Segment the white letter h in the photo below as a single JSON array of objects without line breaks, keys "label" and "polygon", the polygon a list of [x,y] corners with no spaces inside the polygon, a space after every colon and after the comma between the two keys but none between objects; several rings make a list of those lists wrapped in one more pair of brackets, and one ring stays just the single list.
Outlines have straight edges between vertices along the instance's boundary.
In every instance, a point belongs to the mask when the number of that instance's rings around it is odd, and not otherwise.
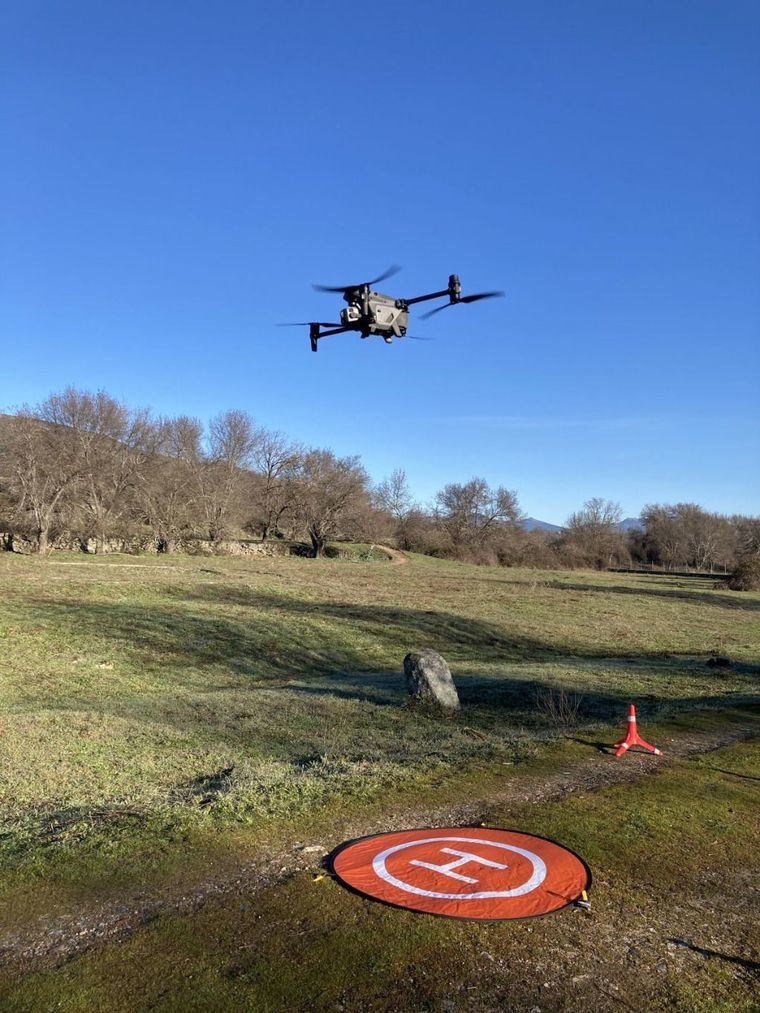
[{"label": "white letter h", "polygon": [[448,854],[458,856],[457,860],[441,865],[437,865],[420,860],[412,859],[410,863],[442,874],[451,878],[472,884],[478,883],[477,879],[452,871],[468,862],[475,862],[493,868],[505,870],[508,866],[474,854],[446,847],[442,847],[441,852]]}]

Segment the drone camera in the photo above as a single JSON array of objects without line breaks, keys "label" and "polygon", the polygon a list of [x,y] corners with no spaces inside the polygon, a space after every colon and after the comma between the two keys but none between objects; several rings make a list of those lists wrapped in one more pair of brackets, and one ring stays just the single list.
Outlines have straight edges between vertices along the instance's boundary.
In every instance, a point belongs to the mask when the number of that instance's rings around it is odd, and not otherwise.
[{"label": "drone camera", "polygon": [[346,309],[341,310],[340,317],[342,325],[347,326],[360,320],[361,318],[361,308],[355,305],[349,305]]}]

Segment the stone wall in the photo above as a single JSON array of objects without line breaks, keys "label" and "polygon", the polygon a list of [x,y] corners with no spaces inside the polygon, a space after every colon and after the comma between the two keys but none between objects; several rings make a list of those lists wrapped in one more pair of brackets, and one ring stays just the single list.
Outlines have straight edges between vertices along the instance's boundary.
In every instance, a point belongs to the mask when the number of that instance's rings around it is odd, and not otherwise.
[{"label": "stone wall", "polygon": [[[208,539],[196,538],[178,539],[175,548],[176,552],[207,556],[226,555],[243,557],[288,555],[290,551],[289,543],[279,540],[263,542],[250,540],[226,539],[213,544]],[[158,547],[156,539],[146,536],[136,536],[128,538],[111,538],[106,541],[105,553],[144,554],[157,554]],[[96,549],[95,538],[82,539],[58,538],[51,541],[50,549],[54,551],[71,551],[94,554]],[[34,553],[34,543],[13,533],[0,531],[0,550],[29,555]]]}]

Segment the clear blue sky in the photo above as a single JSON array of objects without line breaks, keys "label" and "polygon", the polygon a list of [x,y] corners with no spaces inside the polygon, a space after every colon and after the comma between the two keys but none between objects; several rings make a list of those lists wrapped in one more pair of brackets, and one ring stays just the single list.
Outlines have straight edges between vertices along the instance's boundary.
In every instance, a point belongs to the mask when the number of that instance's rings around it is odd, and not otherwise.
[{"label": "clear blue sky", "polygon": [[[0,407],[37,399],[68,384],[106,390],[138,406],[205,417],[235,406],[303,441],[361,455],[374,478],[403,466],[423,500],[446,482],[478,474],[517,489],[526,512],[557,523],[592,494],[612,497],[633,515],[648,501],[694,500],[719,511],[758,512],[760,197],[760,5],[754,0],[407,3],[103,2],[12,0],[3,6],[0,315]],[[398,296],[444,287],[449,273],[459,272],[466,291],[503,287],[508,298],[450,310],[410,329],[439,340],[392,345],[341,335],[311,354],[305,332],[275,327],[277,321],[333,317],[340,303],[312,291],[311,282],[346,283],[376,274],[393,261],[406,268],[385,287]]]}]

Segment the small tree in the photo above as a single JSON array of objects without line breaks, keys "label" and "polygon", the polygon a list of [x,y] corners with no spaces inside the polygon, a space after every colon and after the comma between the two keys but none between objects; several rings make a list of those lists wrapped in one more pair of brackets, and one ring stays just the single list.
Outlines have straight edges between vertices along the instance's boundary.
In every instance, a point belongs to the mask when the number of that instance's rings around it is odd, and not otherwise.
[{"label": "small tree", "polygon": [[482,547],[490,536],[495,535],[507,525],[515,525],[519,523],[521,516],[516,492],[502,487],[493,490],[483,478],[474,478],[465,484],[452,483],[444,487],[436,496],[436,516],[441,527],[448,536],[454,548]]},{"label": "small tree", "polygon": [[395,469],[390,475],[376,486],[373,497],[376,507],[390,519],[396,543],[403,548],[409,548],[412,519],[418,511],[409,488],[406,473],[403,469]]},{"label": "small tree", "polygon": [[611,564],[616,556],[623,549],[623,539],[618,526],[622,518],[622,510],[619,504],[599,497],[595,497],[587,501],[581,510],[571,514],[566,523],[566,540],[572,549],[578,550],[585,560],[600,568]]},{"label": "small tree", "polygon": [[317,558],[322,556],[330,538],[340,533],[343,521],[367,499],[368,477],[357,457],[338,458],[329,450],[311,450],[304,454],[299,467],[298,488],[298,507],[300,516],[311,542],[313,556]]},{"label": "small tree", "polygon": [[739,591],[760,591],[760,555],[750,554],[741,558],[737,564],[733,573],[726,583],[727,588]]},{"label": "small tree", "polygon": [[390,514],[396,522],[402,523],[414,507],[413,499],[408,484],[406,473],[403,469],[395,469],[390,476],[379,483],[375,489],[375,493],[379,506]]}]

